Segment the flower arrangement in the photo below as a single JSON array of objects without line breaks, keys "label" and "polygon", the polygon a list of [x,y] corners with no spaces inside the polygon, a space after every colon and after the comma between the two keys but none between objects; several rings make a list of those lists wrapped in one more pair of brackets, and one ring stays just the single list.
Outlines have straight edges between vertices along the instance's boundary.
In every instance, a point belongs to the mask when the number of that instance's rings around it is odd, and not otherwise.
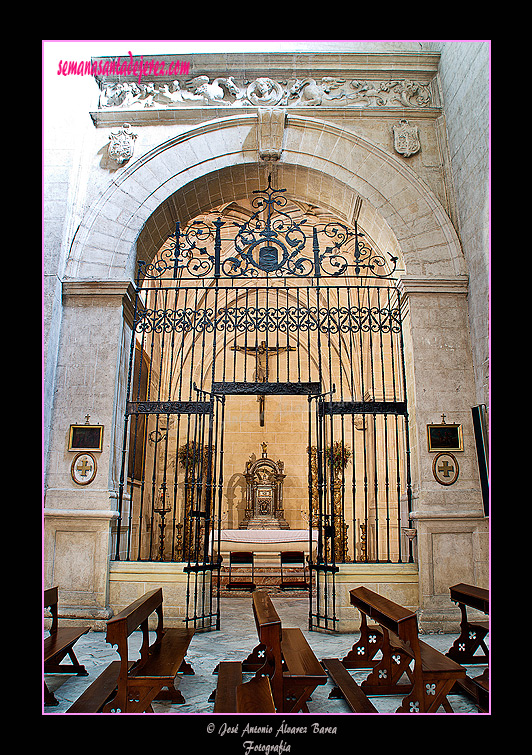
[{"label": "flower arrangement", "polygon": [[352,456],[352,452],[349,446],[344,445],[341,441],[335,441],[332,446],[328,446],[325,450],[325,457],[329,466],[332,467],[333,474],[337,475],[342,470],[346,468]]},{"label": "flower arrangement", "polygon": [[191,469],[196,465],[198,465],[207,460],[209,451],[209,447],[203,445],[195,440],[191,440],[179,447],[178,452],[178,459],[183,469]]}]

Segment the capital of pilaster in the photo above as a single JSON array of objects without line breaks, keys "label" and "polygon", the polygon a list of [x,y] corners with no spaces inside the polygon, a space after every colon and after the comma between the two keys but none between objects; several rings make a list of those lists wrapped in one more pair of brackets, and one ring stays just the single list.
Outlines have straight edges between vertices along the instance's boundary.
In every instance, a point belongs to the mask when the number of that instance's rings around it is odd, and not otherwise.
[{"label": "capital of pilaster", "polygon": [[133,318],[133,313],[135,297],[135,290],[131,281],[117,281],[111,280],[107,281],[97,280],[63,280],[62,285],[62,291],[63,303],[67,298],[88,297],[116,297],[120,298],[124,311],[124,316],[127,322],[131,325]]},{"label": "capital of pilaster", "polygon": [[420,294],[458,294],[467,295],[468,291],[469,275],[463,275],[435,278],[411,276],[406,275],[400,278],[398,286],[403,295]]}]

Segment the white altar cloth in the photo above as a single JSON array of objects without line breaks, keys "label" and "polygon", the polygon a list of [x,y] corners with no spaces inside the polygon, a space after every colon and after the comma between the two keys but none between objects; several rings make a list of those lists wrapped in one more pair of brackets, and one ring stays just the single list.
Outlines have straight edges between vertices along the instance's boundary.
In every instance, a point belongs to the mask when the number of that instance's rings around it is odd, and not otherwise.
[{"label": "white altar cloth", "polygon": [[[302,550],[308,553],[309,547],[309,530],[260,530],[256,529],[246,530],[222,530],[220,547],[222,552],[238,551],[267,552],[276,552],[296,550]],[[312,534],[313,543],[317,542],[318,532],[313,529]]]}]

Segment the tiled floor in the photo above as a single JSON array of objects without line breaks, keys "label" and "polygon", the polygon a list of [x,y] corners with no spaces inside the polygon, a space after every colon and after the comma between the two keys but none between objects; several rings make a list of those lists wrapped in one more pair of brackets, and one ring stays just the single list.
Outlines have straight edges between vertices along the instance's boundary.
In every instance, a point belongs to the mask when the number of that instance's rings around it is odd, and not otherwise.
[{"label": "tiled floor", "polygon": [[[243,660],[258,642],[252,613],[250,597],[231,597],[221,598],[221,631],[195,634],[186,657],[196,674],[182,676],[179,685],[187,704],[179,705],[162,702],[152,704],[156,714],[185,714],[212,713],[214,704],[208,700],[216,685],[217,677],[212,673],[219,660]],[[105,632],[89,632],[76,643],[75,650],[79,662],[84,665],[89,673],[87,677],[52,675],[46,677],[49,688],[59,701],[59,705],[42,709],[47,714],[63,714],[110,662],[119,658],[117,651],[105,642]],[[308,631],[308,599],[304,597],[287,597],[283,595],[272,599],[284,626],[301,628],[318,659],[327,657],[343,658],[358,637],[358,633],[331,635]],[[328,698],[333,685],[330,679],[327,684],[317,687],[308,704],[310,714],[342,714],[351,712],[344,700]],[[457,634],[429,634],[423,636],[423,640],[445,653],[456,639]],[[449,695],[454,712],[470,714],[479,713],[475,705],[466,695]],[[393,713],[399,705],[401,697],[370,697],[378,712]],[[140,645],[140,633],[135,633],[131,639],[131,659]],[[471,676],[478,676],[486,667],[480,666],[465,667]],[[369,671],[352,672],[357,681],[363,681]],[[244,681],[253,676],[244,674]]]}]

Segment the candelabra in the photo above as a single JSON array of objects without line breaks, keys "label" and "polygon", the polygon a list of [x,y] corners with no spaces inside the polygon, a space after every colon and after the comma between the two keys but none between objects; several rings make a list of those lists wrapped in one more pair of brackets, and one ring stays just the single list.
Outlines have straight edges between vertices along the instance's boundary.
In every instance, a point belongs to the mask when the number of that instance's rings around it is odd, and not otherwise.
[{"label": "candelabra", "polygon": [[360,558],[361,562],[367,562],[367,527],[366,523],[360,523]]},{"label": "candelabra", "polygon": [[166,487],[164,483],[160,486],[160,494],[161,506],[158,508],[154,508],[154,513],[156,513],[160,516],[159,531],[159,560],[164,561],[164,541],[166,524],[165,521],[166,514],[170,512],[171,508],[165,506],[165,499]]}]

